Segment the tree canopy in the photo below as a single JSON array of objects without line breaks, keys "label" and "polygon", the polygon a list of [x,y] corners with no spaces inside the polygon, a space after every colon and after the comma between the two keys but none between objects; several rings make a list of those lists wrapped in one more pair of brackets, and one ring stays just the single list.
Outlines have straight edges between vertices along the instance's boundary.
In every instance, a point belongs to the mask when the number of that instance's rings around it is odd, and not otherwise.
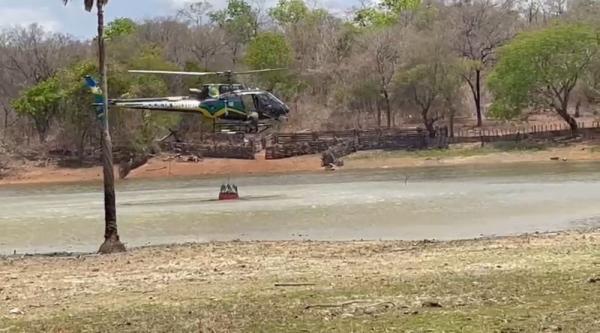
[{"label": "tree canopy", "polygon": [[500,59],[489,80],[489,86],[495,97],[491,113],[495,116],[501,118],[511,118],[521,113],[523,108],[536,106],[550,108],[556,111],[573,129],[577,129],[577,123],[568,113],[567,109],[572,91],[583,76],[592,59],[598,55],[599,47],[598,33],[592,27],[582,24],[559,24],[552,27],[536,31],[522,33],[511,42],[500,50]]},{"label": "tree canopy", "polygon": [[407,11],[413,11],[417,9],[421,6],[421,0],[380,0],[376,6],[362,8],[355,13],[354,20],[359,26],[366,27],[388,27],[397,23],[403,13]]},{"label": "tree canopy", "polygon": [[112,21],[107,25],[105,33],[106,37],[109,39],[131,34],[137,29],[137,24],[132,20],[128,18],[119,18]]},{"label": "tree canopy", "polygon": [[273,8],[269,9],[269,15],[278,23],[282,25],[295,24],[302,20],[306,18],[310,11],[303,0],[279,0],[278,4]]}]

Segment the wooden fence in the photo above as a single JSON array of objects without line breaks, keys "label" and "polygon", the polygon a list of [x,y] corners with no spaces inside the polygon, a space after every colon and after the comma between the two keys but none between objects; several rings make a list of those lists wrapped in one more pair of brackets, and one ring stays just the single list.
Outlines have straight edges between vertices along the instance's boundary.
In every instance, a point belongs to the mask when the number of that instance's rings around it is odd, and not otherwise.
[{"label": "wooden fence", "polygon": [[[549,138],[569,136],[573,134],[569,126],[565,123],[553,123],[555,124],[535,125],[522,127],[510,128],[473,129],[456,131],[454,137],[449,139],[450,143],[465,143],[486,142],[509,141],[517,141],[525,139],[545,139]],[[595,121],[591,123],[578,123],[579,130],[577,134],[587,138],[594,138],[600,136],[600,122]]]},{"label": "wooden fence", "polygon": [[243,144],[238,144],[236,145],[219,143],[221,144],[193,143],[171,142],[163,143],[161,148],[166,151],[177,153],[183,155],[192,155],[200,157],[226,158],[237,159],[255,159],[255,155],[257,151],[257,146],[252,139],[249,143]]},{"label": "wooden fence", "polygon": [[[162,149],[169,151],[206,157],[248,159],[255,159],[255,154],[265,149],[265,159],[279,159],[297,156],[322,153],[335,146],[343,145],[358,151],[363,150],[383,149],[398,150],[413,150],[433,148],[445,148],[451,143],[471,143],[482,142],[515,141],[526,139],[543,139],[573,135],[570,129],[565,123],[550,124],[508,128],[459,129],[455,131],[454,137],[449,137],[447,128],[438,128],[435,137],[430,137],[428,132],[419,128],[332,131],[287,133],[251,134],[229,134],[219,133],[212,135],[207,135],[202,142],[187,143],[173,142],[162,142]],[[579,123],[579,134],[587,138],[600,137],[600,122],[596,121],[592,123]]]},{"label": "wooden fence", "polygon": [[427,132],[417,128],[410,129],[368,130],[334,131],[298,133],[278,133],[272,135],[271,142],[266,148],[266,159],[278,159],[296,156],[321,153],[338,144],[344,142],[352,142],[352,146],[359,150],[386,149],[404,149],[409,150],[422,149],[432,147],[446,147],[448,142],[446,129],[441,130],[436,137],[431,138]]}]

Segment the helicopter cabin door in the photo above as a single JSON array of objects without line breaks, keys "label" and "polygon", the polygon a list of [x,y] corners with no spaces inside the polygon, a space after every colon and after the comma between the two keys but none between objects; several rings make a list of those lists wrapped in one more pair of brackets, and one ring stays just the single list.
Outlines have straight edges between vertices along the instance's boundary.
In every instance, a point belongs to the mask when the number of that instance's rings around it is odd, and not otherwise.
[{"label": "helicopter cabin door", "polygon": [[253,115],[258,115],[258,112],[256,100],[255,96],[251,94],[246,94],[241,96],[244,106],[247,115],[250,117]]}]

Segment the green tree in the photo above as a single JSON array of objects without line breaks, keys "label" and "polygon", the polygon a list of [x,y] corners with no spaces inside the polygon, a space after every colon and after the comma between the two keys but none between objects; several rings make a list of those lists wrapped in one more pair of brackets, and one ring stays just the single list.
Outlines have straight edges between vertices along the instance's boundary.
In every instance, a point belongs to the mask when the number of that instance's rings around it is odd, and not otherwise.
[{"label": "green tree", "polygon": [[[118,233],[116,209],[116,201],[114,185],[114,175],[112,149],[112,140],[110,135],[109,120],[108,95],[108,79],[106,61],[105,39],[104,30],[104,7],[108,4],[109,0],[84,0],[84,4],[85,10],[90,11],[96,6],[98,23],[97,22],[98,32],[97,40],[98,46],[98,58],[99,66],[102,82],[102,87],[104,98],[104,104],[102,140],[103,145],[102,154],[103,168],[105,215],[105,240],[98,252],[105,254],[119,252],[123,252],[127,249],[121,241]],[[62,0],[65,5],[71,1],[68,0]]]},{"label": "green tree", "polygon": [[108,39],[112,39],[117,38],[121,36],[129,35],[135,32],[137,28],[137,24],[132,20],[128,18],[118,18],[111,22],[107,25],[105,34]]},{"label": "green tree", "polygon": [[278,4],[273,8],[269,9],[269,14],[278,24],[283,25],[291,25],[295,24],[304,19],[309,15],[310,11],[303,0],[279,0]]},{"label": "green tree", "polygon": [[422,121],[431,136],[435,136],[435,125],[438,120],[449,117],[452,128],[455,109],[455,101],[460,98],[459,91],[461,87],[463,67],[461,61],[456,57],[450,56],[450,48],[441,27],[428,31],[424,31],[418,34],[408,37],[410,48],[406,57],[406,63],[395,78],[396,83],[399,89],[399,96],[402,101],[418,110]]},{"label": "green tree", "polygon": [[39,136],[40,142],[45,142],[52,119],[54,118],[58,111],[59,104],[63,96],[59,86],[59,81],[54,76],[30,88],[18,99],[13,102],[13,106],[17,113],[27,116],[32,119]]},{"label": "green tree", "polygon": [[90,108],[81,107],[92,103],[91,97],[81,79],[87,75],[91,75],[97,72],[97,67],[89,62],[83,62],[61,70],[56,73],[51,77],[41,82],[24,92],[21,96],[12,103],[18,113],[28,116],[33,120],[42,142],[44,142],[53,119],[60,121],[59,134],[67,137],[67,142],[78,142],[78,151],[82,159],[85,140],[88,135],[93,124],[93,113]]},{"label": "green tree", "polygon": [[407,10],[413,10],[418,8],[421,4],[421,0],[383,0],[380,2],[380,6],[388,10],[397,14]]},{"label": "green tree", "polygon": [[292,62],[292,51],[285,38],[282,34],[271,32],[266,32],[259,35],[249,44],[245,57],[245,63],[254,69],[259,69],[281,67],[286,67]]},{"label": "green tree", "polygon": [[63,96],[58,117],[61,121],[61,128],[62,132],[60,136],[65,140],[66,144],[77,150],[80,163],[84,163],[86,142],[89,137],[93,135],[94,131],[97,127],[97,114],[89,107],[85,107],[92,103],[93,99],[89,92],[89,90],[82,82],[81,78],[87,75],[95,75],[98,71],[98,65],[89,60],[75,64],[58,72],[55,77],[60,83],[61,96]]},{"label": "green tree", "polygon": [[598,55],[599,47],[598,34],[589,26],[578,24],[561,24],[542,30],[520,34],[511,43],[500,49],[500,60],[490,77],[488,84],[495,97],[491,112],[497,118],[511,118],[521,113],[524,108],[529,107],[551,108],[557,112],[560,117],[566,121],[574,132],[578,129],[577,122],[568,112],[569,101],[574,89],[583,76],[591,62]]},{"label": "green tree", "polygon": [[213,22],[228,33],[229,37],[229,46],[232,53],[232,58],[235,66],[237,62],[239,53],[244,45],[245,45],[257,35],[259,26],[257,13],[250,4],[243,0],[228,0],[228,4],[226,8],[222,10],[210,13],[209,16]]},{"label": "green tree", "polygon": [[[250,68],[255,69],[278,68],[287,68],[292,62],[292,50],[284,35],[272,32],[266,32],[258,35],[248,46],[245,56],[244,61]],[[278,82],[283,82],[285,74],[278,72],[276,73],[266,73],[260,76],[269,86],[268,90],[272,90]]]},{"label": "green tree", "polygon": [[389,27],[395,24],[397,19],[396,15],[392,13],[386,12],[376,8],[369,7],[357,11],[354,16],[354,21],[358,26],[363,27]]},{"label": "green tree", "polygon": [[367,7],[359,10],[355,13],[354,20],[360,27],[372,27],[379,28],[384,27],[389,27],[397,23],[403,13],[417,10],[421,5],[421,0],[383,0],[373,7]]}]

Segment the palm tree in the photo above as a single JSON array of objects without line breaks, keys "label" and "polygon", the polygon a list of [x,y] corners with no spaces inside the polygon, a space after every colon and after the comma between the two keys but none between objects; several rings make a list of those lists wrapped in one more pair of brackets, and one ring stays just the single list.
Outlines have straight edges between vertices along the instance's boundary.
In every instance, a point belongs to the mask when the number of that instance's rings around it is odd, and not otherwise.
[{"label": "palm tree", "polygon": [[[109,128],[107,72],[104,34],[104,7],[110,0],[84,0],[84,6],[87,11],[91,11],[95,4],[97,9],[98,25],[98,46],[99,68],[101,72],[102,89],[104,98],[104,109],[102,143],[102,156],[103,168],[105,215],[105,240],[98,251],[103,254],[122,252],[126,250],[119,238],[117,226],[116,209],[116,203],[114,185],[114,174],[112,152],[112,143]],[[62,0],[66,6],[70,0]]]}]

